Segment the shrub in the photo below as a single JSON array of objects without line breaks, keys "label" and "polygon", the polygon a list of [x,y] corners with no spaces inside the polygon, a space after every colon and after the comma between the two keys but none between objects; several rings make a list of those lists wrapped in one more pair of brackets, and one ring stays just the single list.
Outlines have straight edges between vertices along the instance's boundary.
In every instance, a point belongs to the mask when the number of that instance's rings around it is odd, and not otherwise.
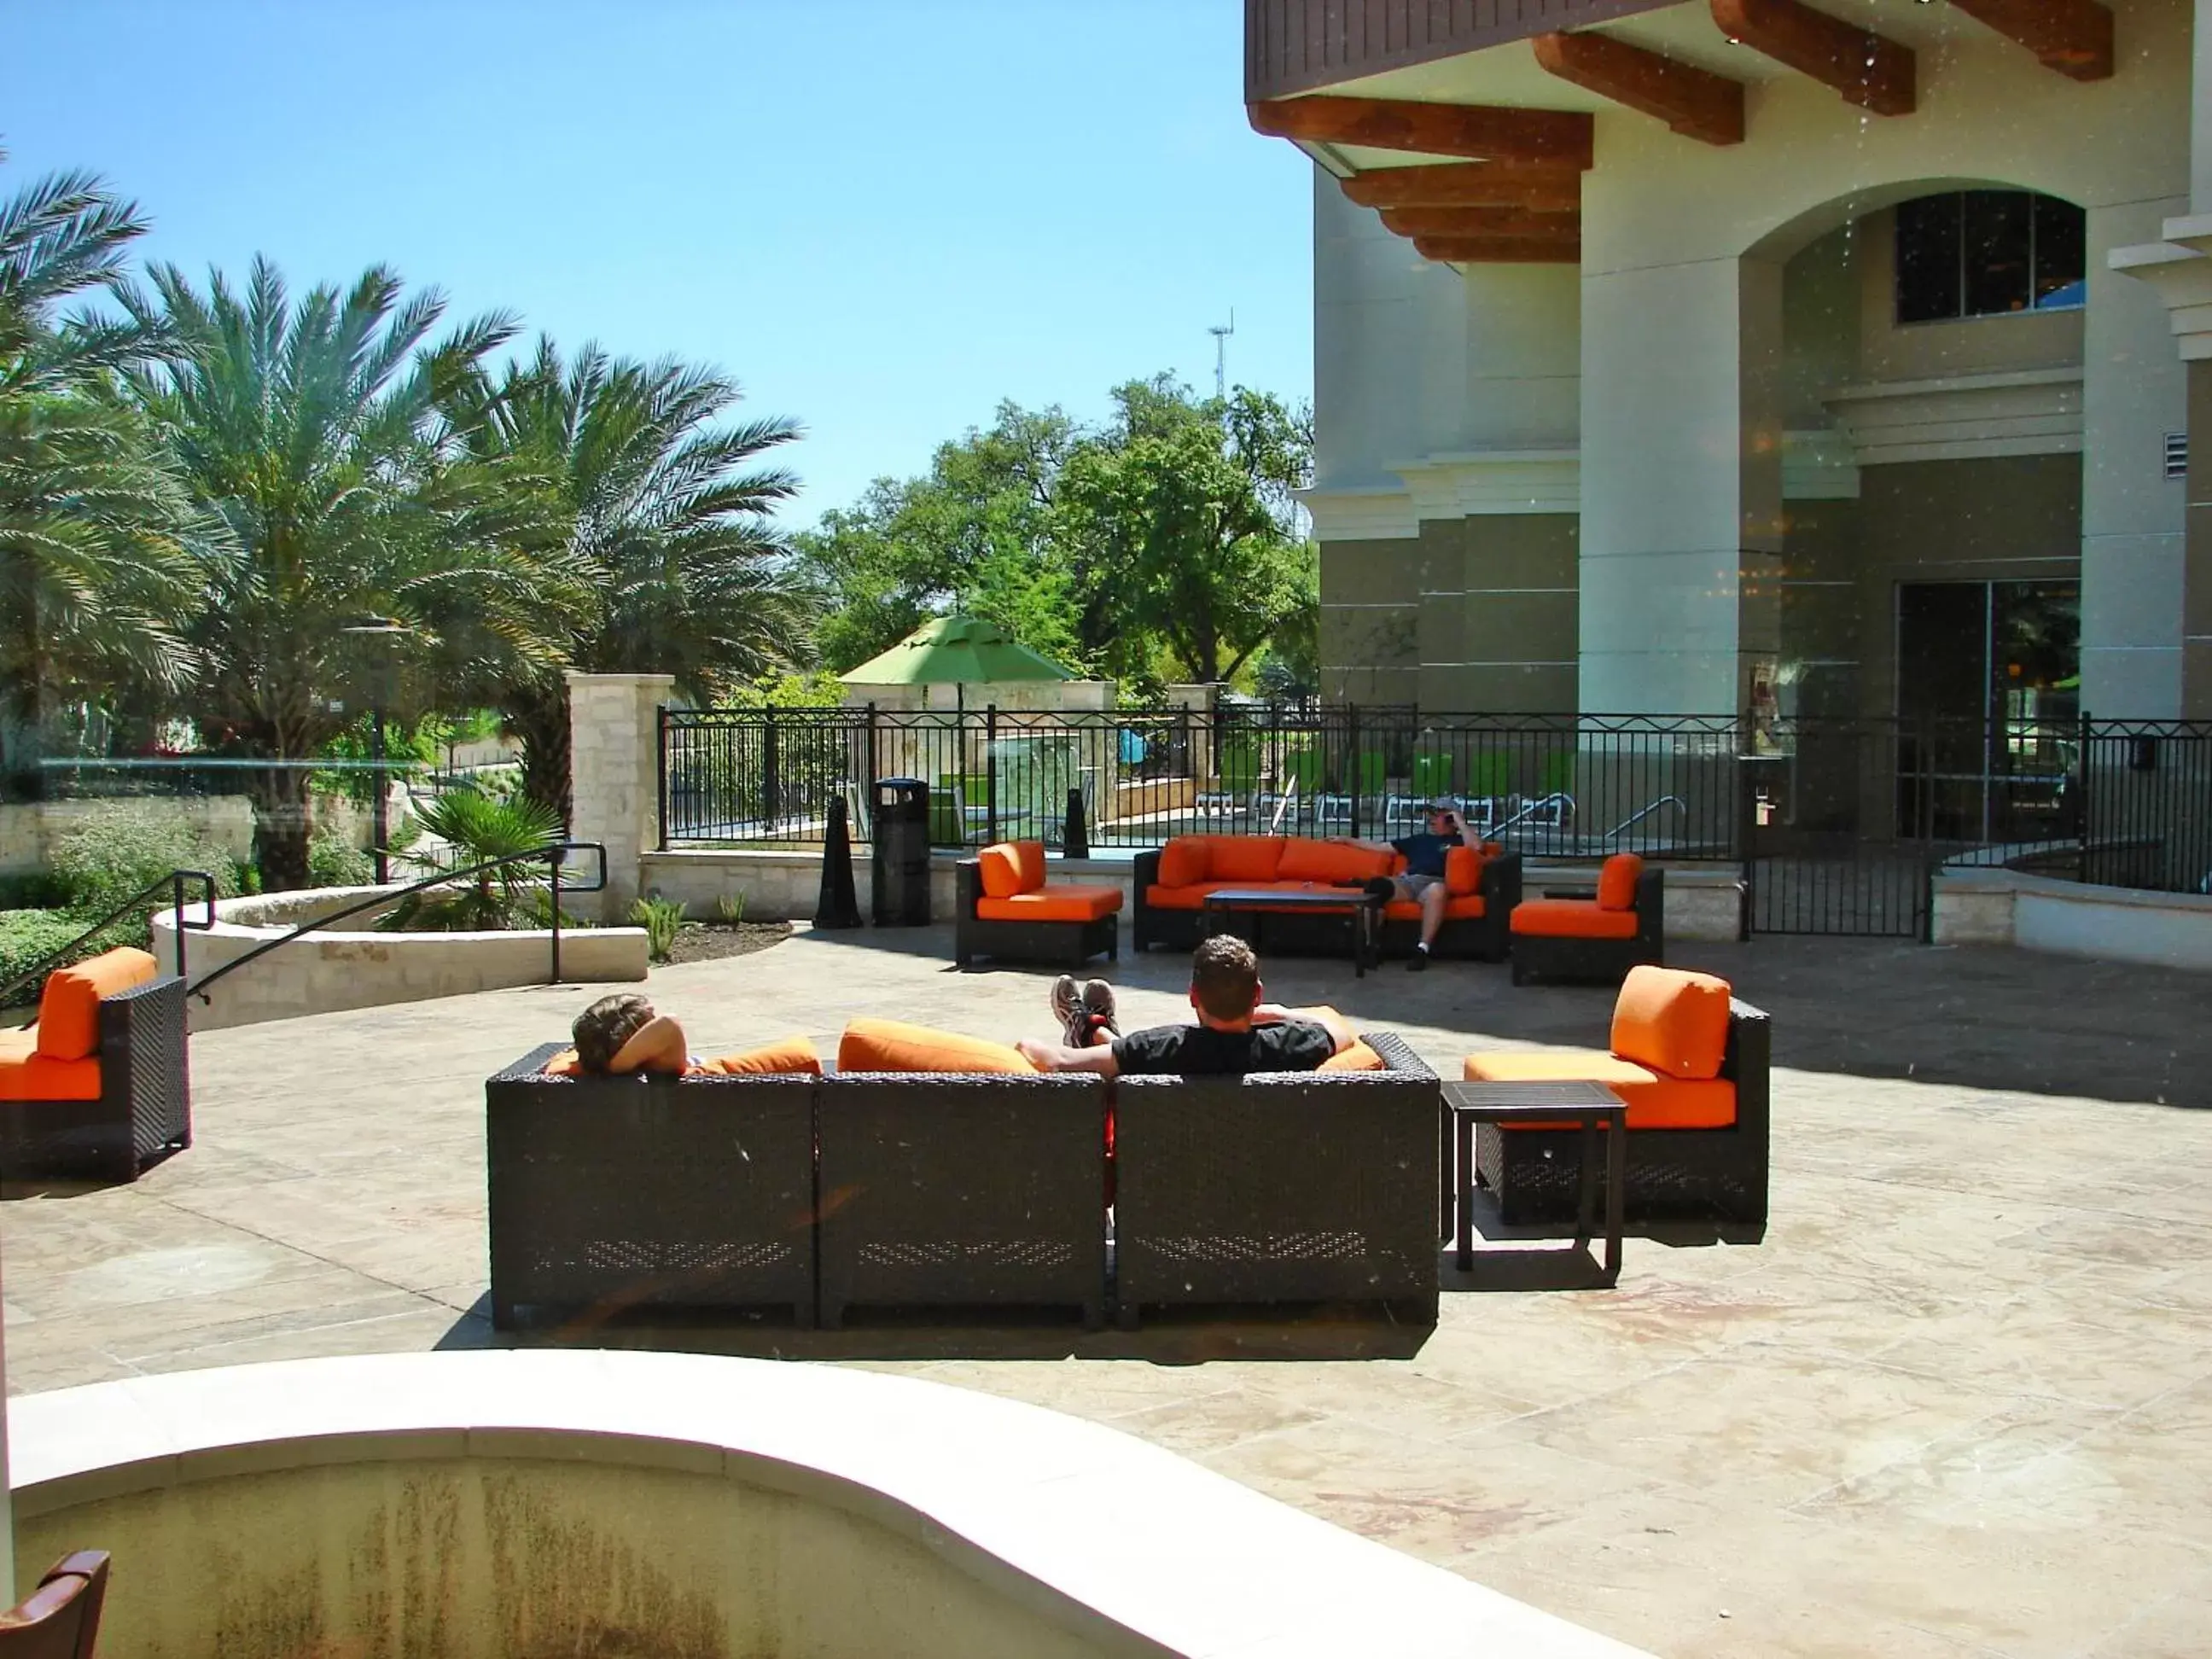
[{"label": "shrub", "polygon": [[68,893],[63,884],[48,871],[0,877],[0,911],[64,908],[68,901]]},{"label": "shrub", "polygon": [[674,942],[685,917],[685,906],[680,902],[667,900],[655,896],[637,899],[630,909],[630,921],[643,927],[647,931],[650,959],[663,962],[669,960]]},{"label": "shrub", "polygon": [[151,802],[122,802],[100,808],[58,843],[52,854],[52,871],[73,909],[94,914],[112,908],[132,894],[176,869],[201,869],[214,877],[219,892],[228,895],[240,890],[239,871],[228,854],[211,843],[175,809]]},{"label": "shrub", "polygon": [[308,866],[311,884],[319,887],[362,886],[374,880],[374,865],[369,853],[357,847],[334,826],[318,824],[311,834],[308,852]]},{"label": "shrub", "polygon": [[[0,992],[19,975],[26,972],[75,938],[84,927],[84,920],[62,909],[16,909],[0,913]],[[110,944],[131,942],[136,930],[131,924],[119,924],[111,931],[116,937],[88,943],[82,954],[90,955]],[[11,1006],[35,1002],[41,988],[34,983],[18,994],[0,1000],[0,1006]]]},{"label": "shrub", "polygon": [[742,891],[733,894],[726,893],[717,896],[715,908],[717,918],[724,926],[735,927],[743,922],[746,902],[745,896]]}]

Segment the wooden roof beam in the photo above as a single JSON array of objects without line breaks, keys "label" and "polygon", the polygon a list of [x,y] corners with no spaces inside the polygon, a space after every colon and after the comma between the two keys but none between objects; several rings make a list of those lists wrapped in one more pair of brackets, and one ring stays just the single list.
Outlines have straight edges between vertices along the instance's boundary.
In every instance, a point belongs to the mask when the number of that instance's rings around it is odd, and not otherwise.
[{"label": "wooden roof beam", "polygon": [[1848,102],[1886,116],[1911,114],[1916,107],[1916,59],[1911,49],[1793,0],[1709,0],[1711,15],[1724,35],[1835,89]]},{"label": "wooden roof beam", "polygon": [[2113,17],[2110,9],[2093,0],[1951,0],[1957,9],[2030,50],[2045,67],[2078,81],[2089,82],[2110,78],[2114,72]]},{"label": "wooden roof beam", "polygon": [[1450,163],[1370,170],[1339,180],[1344,194],[1354,203],[1368,207],[1516,207],[1534,212],[1573,212],[1580,206],[1580,168],[1553,163],[1498,162]]},{"label": "wooden roof beam", "polygon": [[1255,103],[1247,107],[1250,125],[1261,134],[1292,139],[1503,161],[1554,161],[1587,169],[1592,163],[1592,117],[1584,112],[1318,95]]},{"label": "wooden roof beam", "polygon": [[1506,263],[1579,264],[1581,257],[1579,237],[1571,240],[1542,240],[1527,238],[1462,237],[1421,237],[1414,239],[1415,251],[1425,258],[1452,264],[1490,264]]},{"label": "wooden roof beam", "polygon": [[1532,43],[1537,64],[1551,75],[1665,123],[1673,131],[1718,147],[1741,143],[1745,134],[1743,83],[1599,33],[1552,33],[1535,37]]},{"label": "wooden roof beam", "polygon": [[1578,239],[1581,216],[1576,213],[1534,213],[1512,207],[1414,207],[1382,210],[1380,216],[1385,227],[1396,234],[1411,238],[1497,238],[1560,242]]}]

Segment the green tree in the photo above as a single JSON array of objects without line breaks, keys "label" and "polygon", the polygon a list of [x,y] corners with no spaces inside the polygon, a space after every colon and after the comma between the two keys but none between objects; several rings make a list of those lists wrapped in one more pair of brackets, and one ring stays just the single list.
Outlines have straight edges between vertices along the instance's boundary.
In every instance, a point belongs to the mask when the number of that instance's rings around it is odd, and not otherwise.
[{"label": "green tree", "polygon": [[[320,285],[295,302],[274,264],[257,258],[241,293],[216,272],[204,292],[172,265],[153,268],[150,290],[120,290],[131,321],[173,341],[174,358],[128,371],[135,403],[161,431],[195,500],[220,521],[224,533],[194,550],[204,601],[186,624],[190,708],[216,750],[271,762],[302,762],[318,754],[370,696],[371,647],[347,631],[376,617],[397,621],[402,671],[436,646],[448,615],[503,616],[506,632],[522,640],[536,573],[519,555],[512,500],[454,454],[439,404],[514,328],[503,316],[482,317],[426,345],[445,308],[434,289],[403,301],[399,277],[373,267],[344,293]],[[255,856],[265,889],[295,888],[308,880],[307,768],[275,764],[244,774],[256,808]]]},{"label": "green tree", "polygon": [[565,671],[672,673],[684,695],[702,702],[791,663],[808,619],[805,592],[791,571],[788,550],[769,514],[797,489],[791,472],[757,463],[800,433],[795,422],[773,417],[728,426],[714,424],[741,396],[733,381],[666,360],[649,365],[611,358],[591,344],[566,363],[551,339],[541,339],[534,360],[511,366],[496,385],[479,374],[453,401],[453,424],[472,458],[506,476],[511,493],[550,507],[560,528],[538,551],[540,605],[531,623],[532,640],[500,655],[473,689],[523,744],[523,793],[567,819],[569,809],[569,729]]},{"label": "green tree", "polygon": [[1201,400],[1165,375],[1117,388],[1115,420],[1072,453],[1057,481],[1055,515],[1083,605],[1083,635],[1120,675],[1142,678],[1152,668],[1154,647],[1164,643],[1184,673],[1199,681],[1229,680],[1279,630],[1303,627],[1318,603],[1312,558],[1292,492],[1308,481],[1312,445],[1310,416],[1270,396],[1239,387],[1230,398]]},{"label": "green tree", "polygon": [[182,645],[169,619],[179,613],[187,574],[181,541],[192,527],[187,499],[152,429],[115,392],[115,371],[161,349],[159,333],[134,321],[85,315],[62,322],[54,313],[62,301],[115,283],[127,247],[145,228],[135,206],[114,197],[92,175],[75,172],[46,177],[0,204],[0,735],[18,755],[9,769],[31,763],[42,722],[60,702],[174,684],[182,667]]}]

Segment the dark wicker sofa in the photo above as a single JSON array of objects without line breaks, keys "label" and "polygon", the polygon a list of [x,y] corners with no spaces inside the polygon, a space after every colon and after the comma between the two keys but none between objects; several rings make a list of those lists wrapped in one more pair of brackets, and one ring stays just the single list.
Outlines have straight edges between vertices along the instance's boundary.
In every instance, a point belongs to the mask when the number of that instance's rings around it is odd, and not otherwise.
[{"label": "dark wicker sofa", "polygon": [[787,1307],[802,1327],[814,1323],[816,1303],[814,1115],[817,1078],[806,1075],[728,1077],[547,1076],[541,1069],[562,1045],[547,1044],[486,1081],[487,1158],[493,1322],[500,1328],[552,1319],[601,1321],[625,1315]]},{"label": "dark wicker sofa", "polygon": [[[1765,1012],[1731,998],[1726,1044],[1719,1075],[1735,1085],[1735,1121],[1725,1128],[1632,1127],[1626,1132],[1625,1214],[1630,1221],[1703,1220],[1757,1225],[1767,1219],[1771,1130],[1770,1021]],[[1551,1223],[1572,1218],[1577,1203],[1578,1130],[1510,1128],[1481,1123],[1476,1127],[1476,1182],[1493,1194],[1507,1224]]]},{"label": "dark wicker sofa", "polygon": [[146,1169],[191,1145],[191,1134],[184,981],[168,975],[100,997],[98,1015],[99,1095],[95,1099],[0,1099],[0,1179],[134,1182]]},{"label": "dark wicker sofa", "polygon": [[[1509,955],[1509,915],[1522,897],[1522,866],[1520,854],[1509,852],[1483,860],[1478,892],[1482,901],[1481,915],[1445,920],[1434,946],[1436,956],[1498,962]],[[1204,910],[1153,904],[1147,896],[1158,882],[1160,849],[1138,852],[1133,861],[1133,946],[1139,952],[1155,945],[1185,951],[1194,949],[1201,934]],[[1341,955],[1345,948],[1345,929],[1341,919],[1290,912],[1251,914],[1239,919],[1261,934],[1250,942],[1263,953]],[[1419,936],[1418,909],[1401,902],[1386,908],[1380,944],[1385,956],[1409,955]],[[1266,883],[1238,882],[1238,885],[1262,885]]]},{"label": "dark wicker sofa", "polygon": [[1116,1082],[1116,1281],[1120,1322],[1133,1328],[1145,1309],[1194,1304],[1381,1303],[1407,1322],[1433,1322],[1437,1305],[1438,1079],[1394,1033],[1370,1031],[1364,1037],[1390,1067],[1382,1072],[1261,1075],[1241,1079],[1127,1077]]}]

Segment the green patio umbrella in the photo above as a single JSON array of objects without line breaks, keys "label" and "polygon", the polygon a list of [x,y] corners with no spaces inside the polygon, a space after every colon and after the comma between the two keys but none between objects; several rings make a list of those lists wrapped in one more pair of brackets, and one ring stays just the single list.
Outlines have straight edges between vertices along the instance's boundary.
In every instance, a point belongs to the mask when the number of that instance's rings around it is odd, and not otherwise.
[{"label": "green patio umbrella", "polygon": [[1076,675],[1010,637],[998,624],[979,618],[957,615],[931,619],[882,653],[842,674],[839,679],[849,685],[920,685],[951,684],[957,687],[995,682],[1072,680]]}]

